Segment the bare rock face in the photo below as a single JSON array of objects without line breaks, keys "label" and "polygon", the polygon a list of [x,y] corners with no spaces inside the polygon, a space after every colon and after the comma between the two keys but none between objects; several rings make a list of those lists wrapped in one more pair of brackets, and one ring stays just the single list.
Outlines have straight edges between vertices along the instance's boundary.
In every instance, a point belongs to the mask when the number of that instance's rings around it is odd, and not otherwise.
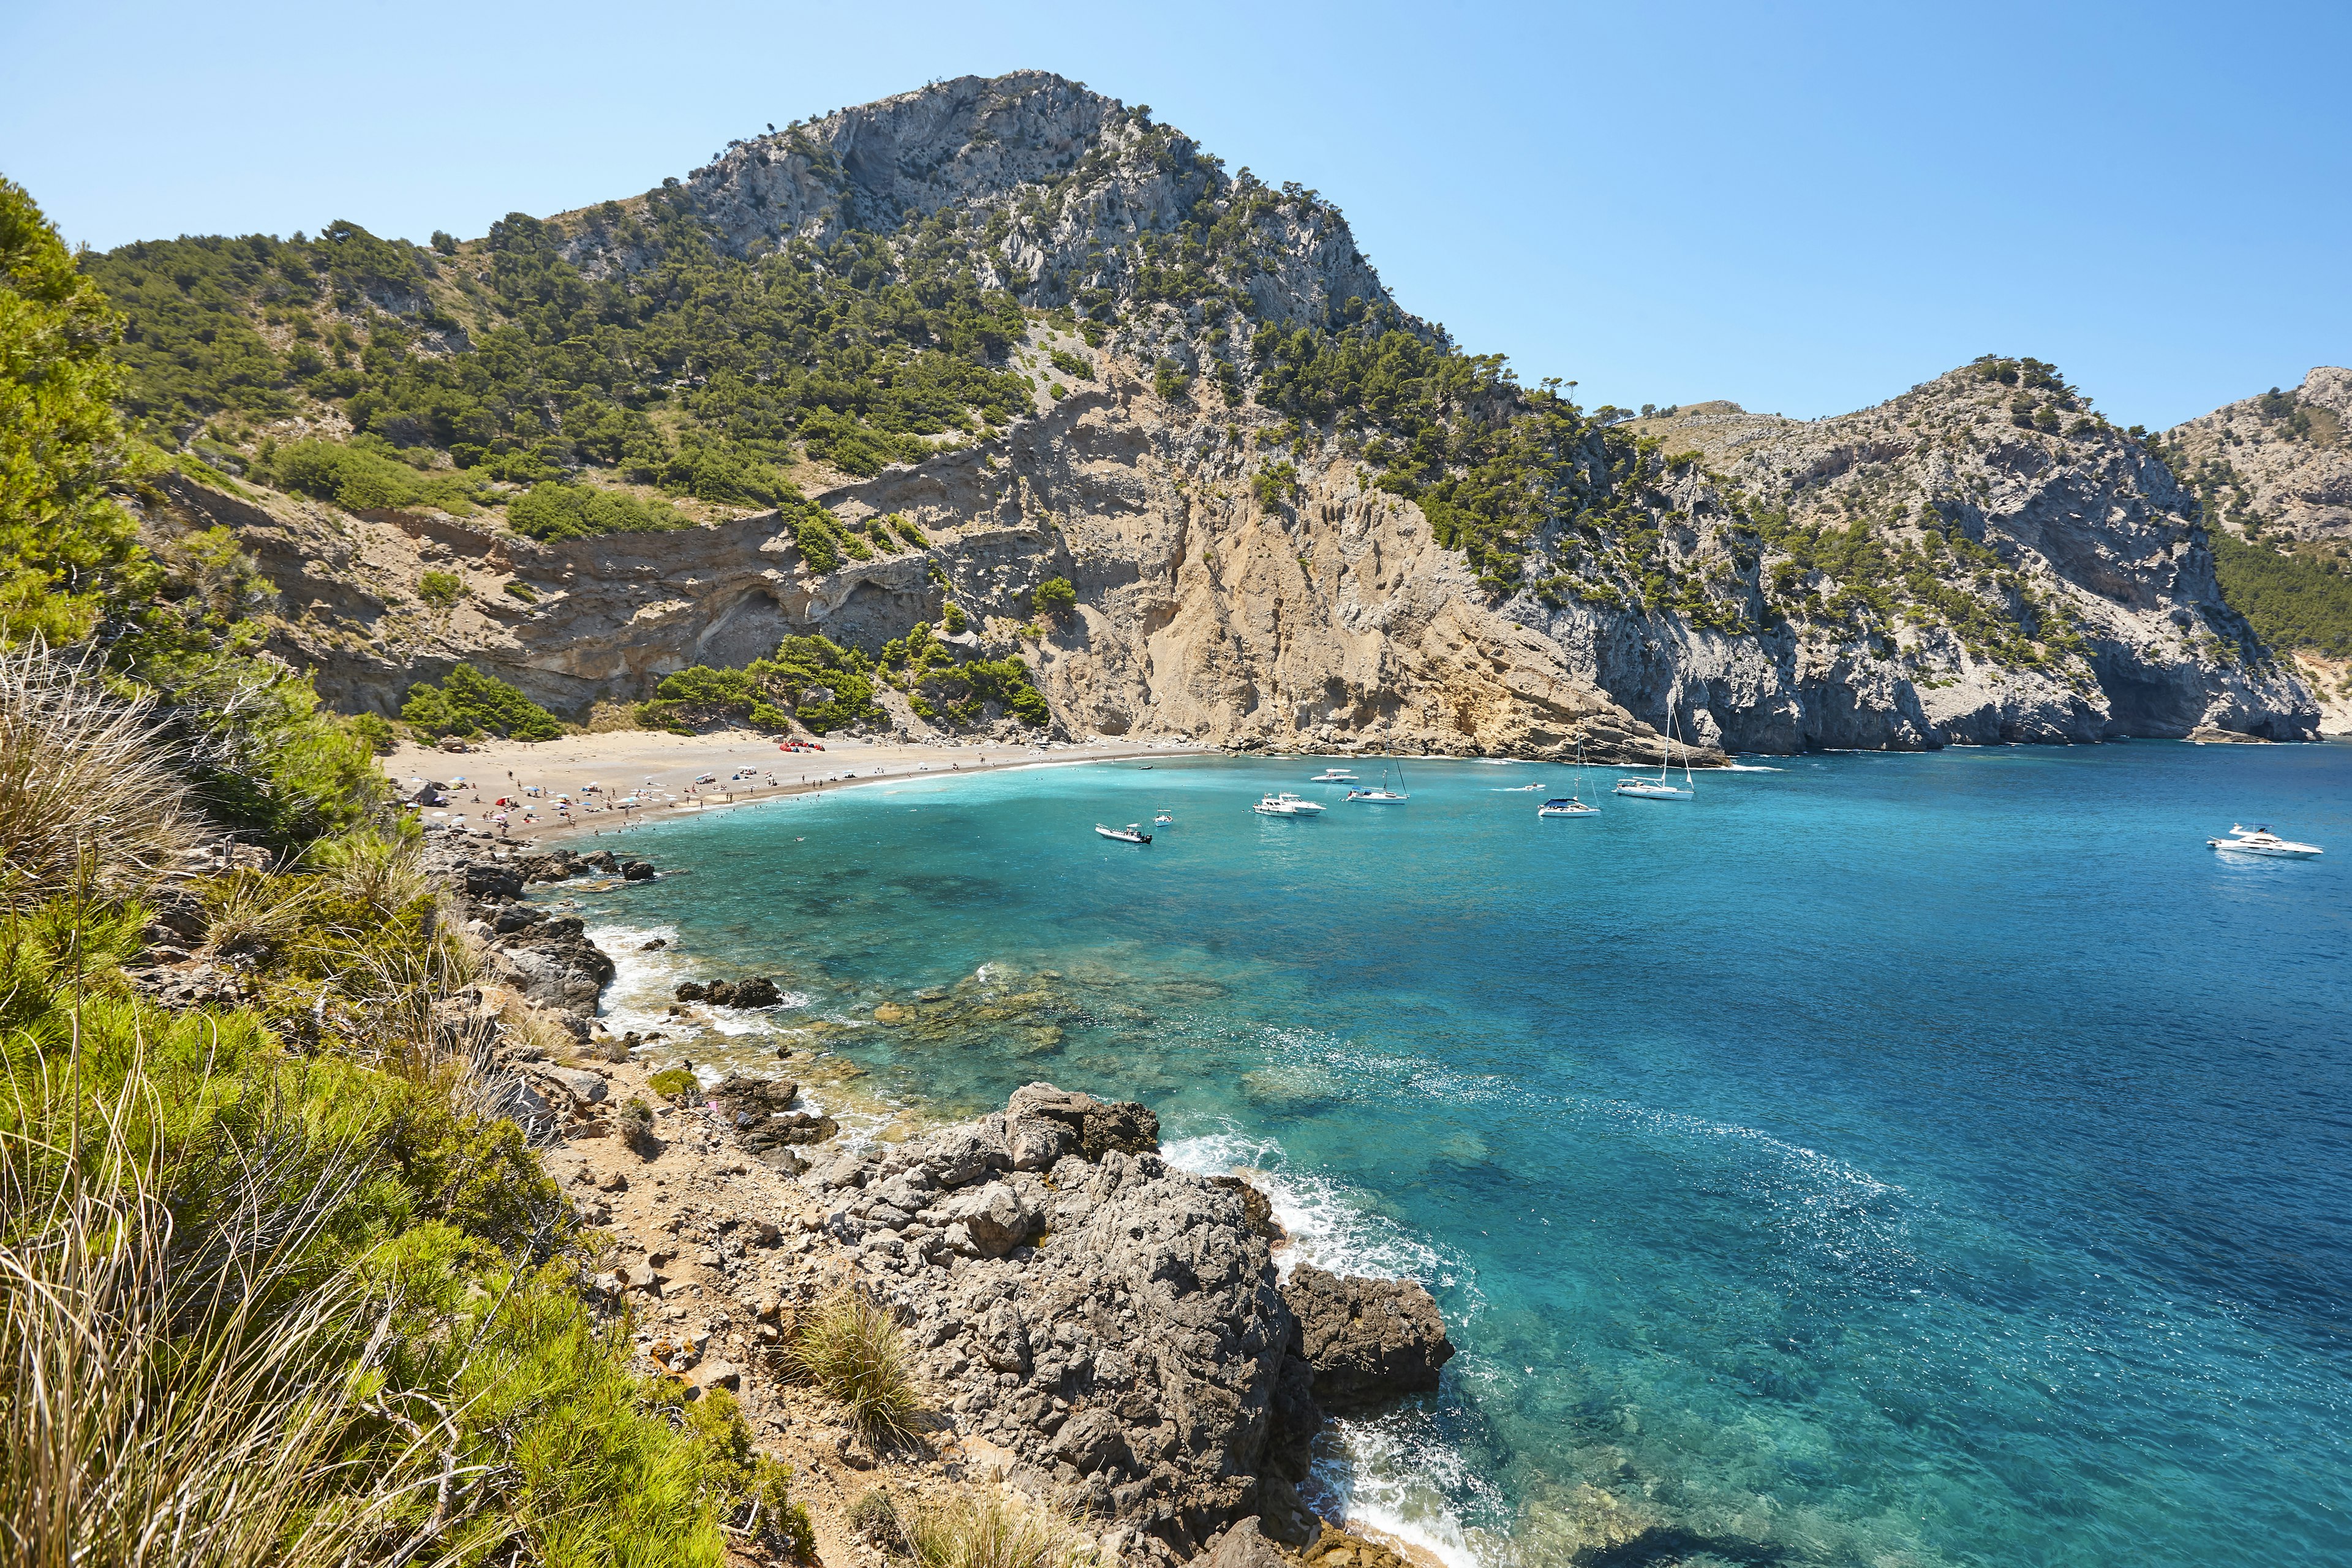
[{"label": "bare rock face", "polygon": [[1442,1366],[1454,1354],[1433,1297],[1418,1281],[1364,1279],[1337,1276],[1302,1262],[1281,1289],[1301,1328],[1303,1355],[1314,1369],[1313,1390],[1317,1402],[1331,1411],[1359,1409],[1405,1394],[1437,1388]]},{"label": "bare rock face", "polygon": [[[1076,1513],[1133,1530],[1161,1561],[1187,1560],[1237,1521],[1256,1516],[1274,1537],[1305,1547],[1316,1528],[1295,1494],[1320,1418],[1297,1321],[1278,1287],[1266,1238],[1233,1187],[1171,1169],[1154,1151],[1122,1148],[1157,1122],[1147,1110],[1032,1084],[1004,1110],[898,1145],[849,1153],[802,1178],[829,1205],[824,1225],[897,1310],[922,1367],[959,1428],[1013,1455],[1012,1484]],[[1031,1131],[1068,1148],[1045,1173],[1015,1168],[1015,1152]]]}]

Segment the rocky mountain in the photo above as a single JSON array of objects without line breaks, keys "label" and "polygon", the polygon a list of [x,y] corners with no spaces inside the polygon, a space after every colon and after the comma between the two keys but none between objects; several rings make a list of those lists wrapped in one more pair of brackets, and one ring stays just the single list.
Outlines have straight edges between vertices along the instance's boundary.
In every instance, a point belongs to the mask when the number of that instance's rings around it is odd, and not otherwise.
[{"label": "rocky mountain", "polygon": [[[951,81],[743,142],[646,196],[408,251],[341,226],[303,250],[228,240],[202,254],[137,247],[98,264],[152,345],[173,334],[172,268],[218,279],[212,342],[247,331],[280,373],[259,395],[148,370],[156,418],[204,415],[191,446],[246,483],[181,482],[154,526],[228,525],[281,592],[277,647],[343,705],[394,710],[404,682],[467,659],[574,716],[692,663],[739,665],[805,631],[871,649],[923,624],[966,654],[1020,654],[1066,730],[1177,734],[1236,746],[1643,754],[1667,728],[1711,748],[1895,747],[2181,734],[2207,725],[2282,740],[2311,734],[2318,709],[2219,594],[2196,503],[2149,443],[2110,426],[2046,364],[1986,358],[1863,413],[1808,424],[1709,405],[1643,420],[1582,409],[1400,310],[1321,196],[1235,174],[1150,115],[1043,72]],[[611,494],[686,496],[701,526],[646,533],[546,530],[538,500],[586,484]],[[1076,585],[1076,606],[1044,616],[1030,595],[1053,577]]]},{"label": "rocky mountain", "polygon": [[2263,639],[2291,658],[2321,700],[2324,732],[2352,733],[2352,369],[2315,367],[2294,391],[2271,390],[2176,426],[2163,437],[2167,458],[2200,497],[2207,520],[2224,535],[2214,542],[2225,592],[2248,616]]},{"label": "rocky mountain", "polygon": [[2352,563],[2352,368],[2315,367],[2294,391],[2271,390],[2186,422],[2166,433],[2165,441],[2183,474],[2198,480],[2210,467],[2221,489],[2212,521],[2241,534],[2326,544],[2336,558]]}]

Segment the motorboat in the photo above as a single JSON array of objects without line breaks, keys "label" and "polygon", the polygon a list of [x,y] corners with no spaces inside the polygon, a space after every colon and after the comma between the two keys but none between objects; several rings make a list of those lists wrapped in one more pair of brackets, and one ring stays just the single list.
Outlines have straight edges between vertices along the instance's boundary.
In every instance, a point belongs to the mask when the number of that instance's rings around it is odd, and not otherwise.
[{"label": "motorboat", "polygon": [[1308,782],[1318,783],[1344,783],[1352,784],[1358,782],[1358,775],[1352,772],[1336,765],[1328,767],[1321,773],[1312,777]]},{"label": "motorboat", "polygon": [[1565,817],[1586,816],[1599,814],[1599,807],[1582,802],[1574,796],[1550,798],[1538,806],[1537,815],[1540,817]]},{"label": "motorboat", "polygon": [[1380,786],[1374,787],[1355,787],[1349,790],[1345,798],[1349,802],[1367,804],[1402,803],[1410,799],[1409,793],[1403,790],[1402,770],[1401,763],[1396,764],[1398,789],[1391,790],[1388,786],[1389,767],[1383,766]]},{"label": "motorboat", "polygon": [[1524,793],[1539,791],[1543,786],[1535,782],[1517,786],[1496,786],[1492,793]]},{"label": "motorboat", "polygon": [[2231,837],[2208,839],[2209,847],[2216,850],[2282,858],[2308,858],[2325,853],[2320,847],[2284,839],[2271,831],[2267,825],[2247,826],[2233,824]]},{"label": "motorboat", "polygon": [[1322,804],[1306,799],[1293,792],[1280,792],[1274,798],[1291,806],[1296,815],[1320,815],[1326,808]]},{"label": "motorboat", "polygon": [[1141,824],[1129,824],[1123,827],[1116,827],[1097,823],[1094,829],[1099,836],[1119,842],[1149,846],[1151,842],[1151,836],[1142,831]]},{"label": "motorboat", "polygon": [[1259,815],[1273,816],[1308,816],[1319,815],[1326,809],[1319,804],[1307,801],[1288,791],[1277,794],[1266,794],[1252,809]]},{"label": "motorboat", "polygon": [[1162,826],[1173,825],[1173,816],[1164,810],[1155,815],[1153,821],[1154,826]]},{"label": "motorboat", "polygon": [[1667,783],[1672,751],[1676,742],[1675,714],[1669,707],[1669,731],[1666,745],[1663,752],[1660,774],[1654,780],[1644,777],[1622,777],[1615,784],[1612,793],[1632,797],[1675,800],[1695,800],[1696,791],[1688,762],[1689,747],[1684,744],[1685,783],[1680,787]]}]

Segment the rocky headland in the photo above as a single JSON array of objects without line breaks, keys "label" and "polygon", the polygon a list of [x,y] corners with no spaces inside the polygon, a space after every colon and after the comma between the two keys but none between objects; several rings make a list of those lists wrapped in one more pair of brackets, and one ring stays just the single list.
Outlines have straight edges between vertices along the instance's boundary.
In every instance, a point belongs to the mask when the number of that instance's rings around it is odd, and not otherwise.
[{"label": "rocky headland", "polygon": [[[1453,1350],[1433,1301],[1421,1285],[1276,1267],[1283,1240],[1266,1199],[1238,1178],[1194,1175],[1167,1164],[1150,1110],[1032,1083],[989,1115],[851,1147],[795,1080],[826,1065],[783,1056],[773,1075],[654,1084],[665,1054],[591,1032],[596,984],[612,963],[562,917],[544,918],[521,896],[530,882],[617,870],[598,855],[530,853],[478,837],[431,834],[429,858],[481,952],[483,980],[469,1003],[488,1014],[520,999],[559,1027],[507,1031],[496,1055],[517,1115],[600,1247],[592,1287],[611,1312],[634,1314],[637,1363],[688,1393],[722,1385],[737,1394],[760,1437],[803,1467],[821,1545],[856,1551],[849,1505],[867,1492],[1001,1481],[1083,1524],[1108,1563],[1394,1563],[1395,1552],[1318,1518],[1307,1482],[1309,1448],[1328,1410],[1360,1412],[1433,1387]],[[785,1352],[799,1319],[847,1289],[884,1306],[898,1327],[922,1399],[915,1432],[897,1437],[866,1428],[795,1376]]]}]

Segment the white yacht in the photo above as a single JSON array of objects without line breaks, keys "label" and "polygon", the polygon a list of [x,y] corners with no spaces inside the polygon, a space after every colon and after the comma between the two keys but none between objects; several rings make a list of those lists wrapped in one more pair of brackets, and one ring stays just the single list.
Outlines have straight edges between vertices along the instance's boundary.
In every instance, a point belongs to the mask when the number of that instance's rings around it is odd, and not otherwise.
[{"label": "white yacht", "polygon": [[1352,784],[1358,782],[1358,775],[1350,771],[1335,765],[1328,767],[1321,773],[1312,777],[1308,782],[1318,783],[1344,783]]},{"label": "white yacht", "polygon": [[2233,823],[2231,837],[2208,839],[2209,847],[2215,850],[2273,857],[2304,858],[2316,857],[2325,852],[2320,847],[2286,840],[2278,837],[2265,825],[2257,825],[2252,827]]},{"label": "white yacht", "polygon": [[1675,743],[1675,718],[1670,706],[1667,743],[1662,754],[1661,772],[1655,780],[1643,777],[1622,777],[1614,784],[1613,793],[1633,797],[1676,800],[1695,800],[1696,792],[1688,763],[1688,746],[1684,745],[1685,782],[1682,786],[1672,785],[1667,781],[1673,747]]},{"label": "white yacht", "polygon": [[1307,816],[1320,815],[1326,808],[1320,804],[1306,800],[1290,792],[1265,795],[1252,809],[1259,815],[1276,816]]}]

